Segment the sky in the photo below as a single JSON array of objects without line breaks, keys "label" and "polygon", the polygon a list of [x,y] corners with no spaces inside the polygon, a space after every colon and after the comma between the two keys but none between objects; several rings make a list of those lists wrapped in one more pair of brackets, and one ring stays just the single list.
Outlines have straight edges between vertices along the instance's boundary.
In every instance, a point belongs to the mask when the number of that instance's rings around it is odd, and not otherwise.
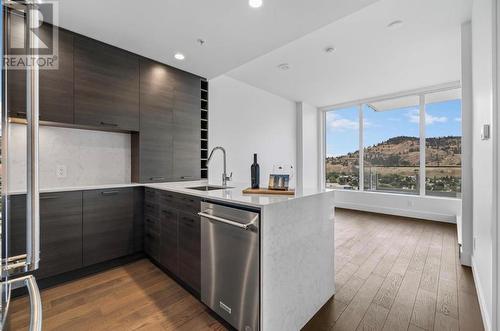
[{"label": "sky", "polygon": [[[408,136],[419,137],[419,113],[418,106],[377,112],[364,104],[363,108],[364,116],[364,135],[365,147],[379,143],[396,136]],[[338,156],[357,151],[359,147],[359,116],[357,106],[328,112],[326,116],[326,156]],[[461,100],[450,100],[426,105],[426,137],[457,136],[461,136]]]}]

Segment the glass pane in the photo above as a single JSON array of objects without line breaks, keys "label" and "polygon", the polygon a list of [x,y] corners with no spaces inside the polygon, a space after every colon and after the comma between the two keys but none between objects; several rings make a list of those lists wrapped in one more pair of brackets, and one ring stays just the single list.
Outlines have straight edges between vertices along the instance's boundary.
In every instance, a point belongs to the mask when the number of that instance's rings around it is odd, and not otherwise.
[{"label": "glass pane", "polygon": [[426,96],[426,195],[460,197],[461,187],[461,137],[462,133],[461,126],[461,89],[448,91],[431,94]]},{"label": "glass pane", "polygon": [[353,107],[326,112],[326,188],[347,189],[355,190],[359,189],[359,118],[358,107]]},{"label": "glass pane", "polygon": [[414,96],[379,102],[363,106],[364,122],[364,190],[369,191],[378,191],[396,193],[419,194],[419,98]]}]

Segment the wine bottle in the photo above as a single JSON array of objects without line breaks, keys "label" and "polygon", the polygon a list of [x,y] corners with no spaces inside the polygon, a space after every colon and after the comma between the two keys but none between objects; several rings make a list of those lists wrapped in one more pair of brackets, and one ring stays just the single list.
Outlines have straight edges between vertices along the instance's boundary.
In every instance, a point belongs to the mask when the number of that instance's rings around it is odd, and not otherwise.
[{"label": "wine bottle", "polygon": [[258,163],[257,162],[257,154],[254,154],[254,161],[252,165],[251,166],[251,185],[252,189],[257,189],[259,188],[260,180],[260,168]]}]

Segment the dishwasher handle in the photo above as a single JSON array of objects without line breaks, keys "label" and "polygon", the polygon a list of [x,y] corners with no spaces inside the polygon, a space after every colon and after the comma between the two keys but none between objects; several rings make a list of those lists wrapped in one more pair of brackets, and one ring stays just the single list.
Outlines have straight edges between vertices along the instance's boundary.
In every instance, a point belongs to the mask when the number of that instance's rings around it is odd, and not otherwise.
[{"label": "dishwasher handle", "polygon": [[216,216],[206,213],[207,209],[206,211],[197,213],[199,216],[207,218],[207,219],[223,223],[229,225],[237,227],[242,229],[247,230],[253,226],[255,222],[259,217],[258,215],[253,218],[250,222],[244,224],[240,223],[230,220]]}]

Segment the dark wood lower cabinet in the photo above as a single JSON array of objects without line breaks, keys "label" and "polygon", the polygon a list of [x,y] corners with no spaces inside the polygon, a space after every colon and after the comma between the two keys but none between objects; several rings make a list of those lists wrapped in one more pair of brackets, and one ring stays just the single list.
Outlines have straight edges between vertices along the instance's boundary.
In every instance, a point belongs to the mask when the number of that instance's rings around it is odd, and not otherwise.
[{"label": "dark wood lower cabinet", "polygon": [[[194,291],[200,293],[201,267],[200,251],[201,231],[200,220],[197,214],[200,210],[200,199],[196,197],[170,192],[147,189],[145,191],[145,225],[146,229],[145,242],[145,251],[148,255]],[[159,226],[156,226],[155,219],[159,213]],[[157,257],[156,249],[159,249],[159,261]],[[158,237],[160,242],[159,247],[157,243]]]},{"label": "dark wood lower cabinet", "polygon": [[178,211],[174,209],[161,209],[161,236],[160,259],[160,263],[166,268],[173,273],[177,275],[179,270],[179,266],[178,264],[179,260],[178,249]]},{"label": "dark wood lower cabinet", "polygon": [[119,189],[113,189],[84,191],[83,196],[83,265],[87,266],[101,262],[121,257],[133,253],[134,249],[134,195],[133,188],[123,188]]},{"label": "dark wood lower cabinet", "polygon": [[[82,191],[54,193],[41,194],[40,199],[40,269],[34,274],[40,279],[82,268]],[[10,199],[11,212],[10,217],[10,231],[9,256],[21,255],[26,253],[26,195],[12,195]]]},{"label": "dark wood lower cabinet", "polygon": [[200,220],[199,216],[189,213],[181,212],[179,215],[179,234],[178,238],[179,248],[179,278],[199,293],[201,289],[201,259],[200,255],[201,233]]}]

